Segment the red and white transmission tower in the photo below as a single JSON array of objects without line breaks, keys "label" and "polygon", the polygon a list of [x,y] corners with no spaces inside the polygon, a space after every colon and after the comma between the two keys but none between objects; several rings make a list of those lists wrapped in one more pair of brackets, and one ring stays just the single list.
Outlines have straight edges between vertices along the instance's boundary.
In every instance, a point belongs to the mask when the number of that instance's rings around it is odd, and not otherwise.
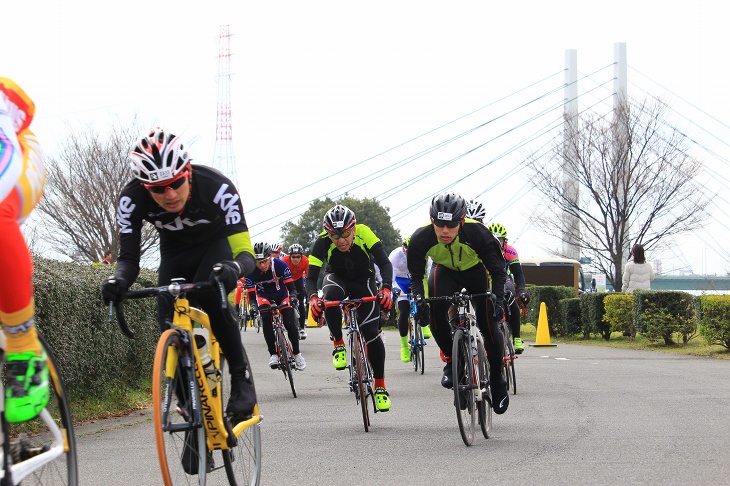
[{"label": "red and white transmission tower", "polygon": [[232,76],[230,66],[231,53],[230,48],[230,25],[221,25],[219,32],[219,51],[217,56],[218,68],[217,82],[218,86],[216,141],[214,151],[213,166],[224,174],[237,185],[238,183],[232,140],[231,95],[231,80]]}]

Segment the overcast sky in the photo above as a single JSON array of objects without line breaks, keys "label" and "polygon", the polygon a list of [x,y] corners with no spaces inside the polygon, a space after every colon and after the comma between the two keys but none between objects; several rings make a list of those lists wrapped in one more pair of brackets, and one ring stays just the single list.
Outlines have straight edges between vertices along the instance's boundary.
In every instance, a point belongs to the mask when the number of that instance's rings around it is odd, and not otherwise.
[{"label": "overcast sky", "polygon": [[[728,273],[730,258],[724,248],[730,234],[727,216],[730,206],[721,191],[727,187],[730,129],[728,9],[725,2],[632,1],[498,2],[485,1],[245,2],[138,1],[112,2],[27,0],[13,5],[0,32],[2,74],[18,81],[38,105],[34,128],[50,156],[66,132],[92,127],[102,130],[112,122],[130,123],[136,115],[144,125],[159,125],[194,140],[191,152],[196,163],[212,164],[216,134],[219,26],[230,25],[233,146],[239,184],[253,240],[278,241],[280,225],[304,211],[312,199],[347,191],[358,197],[379,197],[404,236],[426,221],[429,196],[447,187],[489,205],[488,218],[504,223],[521,256],[537,256],[558,245],[530,227],[530,218],[539,213],[539,197],[531,192],[519,161],[545,142],[531,140],[561,117],[566,49],[577,49],[581,105],[605,114],[611,107],[614,43],[627,43],[630,97],[660,96],[671,103],[675,123],[697,141],[696,155],[711,168],[700,181],[719,196],[707,229],[677,240],[672,250],[647,255],[650,260],[661,260],[664,272]],[[426,179],[415,179],[418,174],[434,170]]]}]

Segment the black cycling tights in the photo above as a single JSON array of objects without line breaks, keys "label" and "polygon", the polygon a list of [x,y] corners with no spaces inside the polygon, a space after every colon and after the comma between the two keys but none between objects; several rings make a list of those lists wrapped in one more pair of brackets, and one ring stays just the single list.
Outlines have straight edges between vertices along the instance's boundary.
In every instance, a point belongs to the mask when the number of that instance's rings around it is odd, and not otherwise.
[{"label": "black cycling tights", "polygon": [[[488,273],[484,265],[480,263],[469,269],[461,271],[455,271],[438,264],[434,266],[428,280],[429,296],[448,296],[460,291],[465,288],[469,294],[485,293],[488,289]],[[498,327],[498,323],[493,314],[491,302],[487,305],[487,297],[472,300],[472,304],[476,317],[477,323],[483,337],[492,373],[500,373],[502,366],[502,357],[504,342]],[[434,338],[445,356],[451,356],[452,350],[453,338],[448,318],[449,303],[442,301],[436,301],[429,304],[431,328]]]},{"label": "black cycling tights", "polygon": [[[376,302],[369,302],[361,305],[357,312],[359,325],[362,335],[367,343],[367,351],[373,370],[374,378],[384,378],[385,347],[380,336],[379,322],[380,312]],[[348,280],[332,273],[325,273],[322,290],[324,300],[341,300],[348,296],[352,298],[358,298],[376,295],[377,289],[374,277],[366,280]],[[335,341],[340,341],[343,337],[341,308],[337,306],[326,308],[324,315],[331,334]]]},{"label": "black cycling tights", "polygon": [[[172,278],[184,278],[187,283],[208,281],[214,265],[222,261],[232,259],[231,249],[226,237],[212,241],[208,241],[200,245],[169,248],[161,244],[161,261],[159,269],[158,285],[168,285]],[[244,369],[245,364],[239,326],[230,303],[225,310],[221,306],[221,299],[219,290],[189,294],[191,305],[198,306],[208,314],[213,332],[229,364],[231,371]],[[161,296],[157,298],[158,310],[158,318],[162,332],[167,328],[166,321],[172,319],[172,298],[168,296]]]}]

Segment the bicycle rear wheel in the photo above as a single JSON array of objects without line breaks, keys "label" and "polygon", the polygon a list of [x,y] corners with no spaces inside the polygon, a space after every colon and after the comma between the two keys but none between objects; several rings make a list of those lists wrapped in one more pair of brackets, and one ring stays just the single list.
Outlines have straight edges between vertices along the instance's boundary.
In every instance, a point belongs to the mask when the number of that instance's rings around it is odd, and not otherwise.
[{"label": "bicycle rear wheel", "polygon": [[[196,414],[201,410],[201,402],[197,384],[191,366],[183,364],[192,362],[188,347],[183,340],[183,335],[176,330],[168,329],[160,336],[154,357],[152,386],[153,400],[153,415],[158,455],[163,481],[165,485],[192,484],[205,485],[207,470],[207,455],[206,432],[201,419],[198,415],[199,425],[194,424]],[[190,387],[191,381],[195,384],[195,396],[192,395]]]},{"label": "bicycle rear wheel", "polygon": [[294,398],[297,397],[296,389],[294,383],[292,364],[292,357],[289,352],[289,346],[283,329],[277,328],[276,333],[279,362],[279,367],[283,372],[286,380],[288,379]]},{"label": "bicycle rear wheel", "polygon": [[[245,428],[237,437],[237,442],[236,446],[227,450],[221,451],[228,480],[230,485],[249,486],[256,486],[260,483],[262,456],[260,423],[256,423]],[[222,373],[221,390],[221,398],[223,407],[227,404],[230,394],[230,376],[227,364],[222,356],[220,369]],[[246,364],[248,378],[254,383],[249,361],[244,347],[243,353]],[[254,415],[259,415],[257,407]]]},{"label": "bicycle rear wheel", "polygon": [[356,389],[356,397],[359,401],[361,406],[364,428],[368,433],[370,424],[368,398],[368,390],[366,381],[366,366],[365,362],[366,356],[364,352],[364,345],[360,333],[353,333],[351,340],[353,379]]},{"label": "bicycle rear wheel", "polygon": [[461,329],[457,329],[454,335],[452,353],[452,364],[454,400],[459,428],[464,443],[468,446],[472,445],[474,438],[476,426],[476,416],[474,392],[473,360],[470,356],[469,336]]},{"label": "bicycle rear wheel", "polygon": [[[78,483],[77,451],[71,413],[62,377],[54,357],[40,331],[38,335],[47,357],[46,364],[49,371],[49,402],[40,416],[22,423],[8,423],[3,412],[1,419],[3,441],[1,462],[2,470],[2,484],[10,484],[11,475],[7,473],[8,468],[21,463],[28,458],[47,454],[49,456],[56,455],[55,459],[39,466],[22,478],[16,469],[12,478],[16,482],[25,478],[26,482],[34,484],[53,484],[74,485]],[[31,431],[33,435],[29,438],[25,433]]]},{"label": "bicycle rear wheel", "polygon": [[489,385],[489,368],[485,349],[482,341],[478,339],[477,344],[478,374],[479,376],[479,388],[477,392],[481,394],[480,400],[478,397],[477,406],[479,423],[484,437],[488,439],[492,433],[492,408],[491,389]]}]

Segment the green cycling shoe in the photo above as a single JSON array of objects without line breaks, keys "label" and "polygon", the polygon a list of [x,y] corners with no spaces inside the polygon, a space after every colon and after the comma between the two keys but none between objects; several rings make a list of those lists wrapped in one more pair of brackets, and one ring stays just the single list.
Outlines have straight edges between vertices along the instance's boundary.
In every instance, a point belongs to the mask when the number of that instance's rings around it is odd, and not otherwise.
[{"label": "green cycling shoe", "polygon": [[48,403],[49,399],[49,375],[46,363],[47,359],[45,353],[39,356],[32,352],[12,353],[8,352],[6,356],[6,370],[7,386],[5,400],[5,415],[8,422],[15,423],[30,420],[37,416]]},{"label": "green cycling shoe", "polygon": [[347,366],[346,353],[346,349],[344,345],[339,345],[334,348],[333,354],[333,364],[334,368],[338,370],[344,370]]},{"label": "green cycling shoe", "polygon": [[513,341],[514,345],[514,349],[516,354],[522,354],[525,349],[525,347],[523,342],[520,337],[515,337]]},{"label": "green cycling shoe", "polygon": [[382,387],[375,388],[375,398],[377,410],[383,412],[389,411],[391,406],[391,402],[388,393],[386,389]]},{"label": "green cycling shoe", "polygon": [[429,325],[425,325],[427,326],[422,326],[422,330],[423,336],[425,339],[428,339],[432,337],[432,333]]}]

